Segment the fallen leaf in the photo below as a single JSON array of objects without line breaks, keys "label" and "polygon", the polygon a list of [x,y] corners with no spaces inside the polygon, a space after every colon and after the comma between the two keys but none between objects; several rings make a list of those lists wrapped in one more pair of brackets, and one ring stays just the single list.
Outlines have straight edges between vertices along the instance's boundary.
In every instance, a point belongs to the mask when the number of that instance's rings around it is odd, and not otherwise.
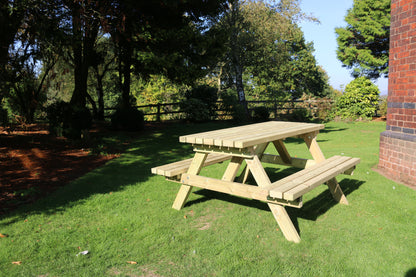
[{"label": "fallen leaf", "polygon": [[0,233],[0,238],[4,238],[9,237],[7,236],[9,235],[5,234]]},{"label": "fallen leaf", "polygon": [[187,219],[187,217],[188,216],[184,215],[184,218]]},{"label": "fallen leaf", "polygon": [[12,263],[12,264],[19,265],[23,264],[22,263],[22,261],[15,261],[13,262]]},{"label": "fallen leaf", "polygon": [[132,264],[137,264],[137,262],[133,261],[127,261],[127,263]]},{"label": "fallen leaf", "polygon": [[90,252],[87,250],[80,252],[75,256],[84,255],[86,255]]}]

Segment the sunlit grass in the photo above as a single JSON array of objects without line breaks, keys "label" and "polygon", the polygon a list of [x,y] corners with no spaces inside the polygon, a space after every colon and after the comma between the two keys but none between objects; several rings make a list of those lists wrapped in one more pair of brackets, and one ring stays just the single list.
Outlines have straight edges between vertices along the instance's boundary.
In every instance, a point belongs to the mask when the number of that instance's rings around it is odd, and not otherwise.
[{"label": "sunlit grass", "polygon": [[[194,188],[185,207],[180,212],[170,208],[180,185],[165,180],[160,176],[151,175],[149,168],[192,156],[192,147],[178,142],[179,135],[226,127],[228,123],[210,123],[198,125],[175,125],[151,135],[119,137],[115,141],[129,140],[128,150],[119,158],[75,181],[46,198],[3,217],[0,221],[0,233],[9,235],[0,239],[0,276],[404,276],[415,272],[416,262],[416,191],[389,180],[371,170],[378,162],[379,135],[385,128],[385,124],[378,122],[360,123],[328,123],[325,130],[317,137],[325,156],[342,155],[362,158],[353,176],[341,175],[338,179],[350,202],[349,206],[337,205],[324,185],[305,195],[303,209],[287,208],[300,233],[302,243],[296,244],[286,241],[272,215],[264,203]],[[288,139],[287,144],[290,153],[299,157],[308,157],[306,146],[300,140]],[[225,162],[208,168],[202,174],[218,176],[226,166]],[[286,173],[285,168],[266,166],[271,177]],[[76,255],[85,250],[90,252],[85,255]]]}]

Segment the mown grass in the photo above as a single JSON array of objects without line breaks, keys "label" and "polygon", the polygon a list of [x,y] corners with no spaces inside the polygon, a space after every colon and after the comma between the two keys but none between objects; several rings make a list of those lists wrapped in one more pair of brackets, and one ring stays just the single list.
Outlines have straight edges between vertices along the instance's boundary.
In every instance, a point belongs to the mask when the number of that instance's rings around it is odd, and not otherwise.
[{"label": "mown grass", "polygon": [[[382,122],[362,123],[328,123],[325,130],[319,134],[318,141],[326,156],[341,155],[360,157],[361,161],[353,176],[341,175],[338,179],[351,205],[337,205],[324,185],[305,195],[302,209],[288,208],[289,214],[299,230],[302,241],[298,245],[285,240],[266,204],[260,202],[194,188],[185,208],[178,212],[170,207],[180,186],[150,174],[150,167],[193,156],[191,147],[178,142],[178,135],[226,127],[229,123],[211,123],[196,125],[176,125],[157,132],[136,137],[119,135],[105,138],[114,145],[129,141],[128,150],[119,158],[71,183],[50,196],[0,219],[0,233],[9,235],[0,239],[0,276],[414,276],[416,271],[416,191],[387,179],[371,170],[378,162],[379,133],[386,129]],[[290,153],[299,157],[308,157],[306,146],[300,140],[288,139],[287,144]],[[288,174],[289,169],[266,165],[268,172],[274,178]],[[225,167],[226,163],[204,169],[203,174],[217,177]],[[85,250],[90,252],[86,255],[76,255]]]}]

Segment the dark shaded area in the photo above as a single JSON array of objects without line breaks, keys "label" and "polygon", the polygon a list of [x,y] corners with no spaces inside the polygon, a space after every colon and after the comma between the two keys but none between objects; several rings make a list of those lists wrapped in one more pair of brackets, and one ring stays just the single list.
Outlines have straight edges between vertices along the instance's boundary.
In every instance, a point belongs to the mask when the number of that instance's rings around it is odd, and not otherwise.
[{"label": "dark shaded area", "polygon": [[410,269],[409,272],[408,270],[404,276],[407,277],[416,277],[416,268],[412,268],[414,269]]},{"label": "dark shaded area", "polygon": [[[191,145],[179,143],[179,135],[190,133],[206,131],[229,127],[230,123],[218,122],[191,125],[181,124],[147,124],[145,130],[141,132],[113,132],[103,129],[92,132],[90,140],[93,144],[90,149],[93,153],[123,152],[130,156],[123,160],[122,156],[109,166],[99,167],[105,163],[94,163],[95,155],[86,155],[87,160],[82,162],[80,157],[73,159],[79,162],[79,174],[75,173],[76,163],[66,157],[49,155],[50,165],[55,164],[55,168],[45,168],[45,160],[39,161],[39,170],[42,169],[49,180],[37,183],[22,173],[21,181],[27,185],[29,191],[38,191],[40,186],[46,185],[49,190],[44,194],[32,193],[36,196],[28,201],[18,201],[14,207],[19,209],[10,212],[10,202],[0,215],[0,219],[14,218],[2,224],[10,224],[18,220],[23,220],[30,213],[53,214],[64,210],[95,194],[103,194],[123,190],[125,186],[136,185],[146,181],[152,176],[150,169],[155,166],[183,159],[192,155],[192,149]],[[28,133],[20,139],[6,134],[0,134],[0,148],[5,151],[11,150],[13,145],[21,149],[26,149],[30,152],[34,148],[50,150],[45,142],[48,133],[40,134],[41,141],[37,140],[37,136]],[[20,161],[9,167],[9,160],[3,154],[0,166],[8,166],[7,172],[17,174],[22,166]],[[62,142],[62,147],[60,148],[63,152],[75,149],[83,149],[83,145],[72,144]],[[1,192],[6,186],[4,182],[5,171],[1,170]],[[57,138],[55,148],[56,151],[61,139]],[[9,191],[14,191],[15,187],[9,184]],[[84,177],[83,175],[95,168],[97,169]],[[72,182],[80,176],[84,180]],[[62,172],[64,176],[57,176],[58,172]],[[60,163],[64,166],[58,169]]]}]

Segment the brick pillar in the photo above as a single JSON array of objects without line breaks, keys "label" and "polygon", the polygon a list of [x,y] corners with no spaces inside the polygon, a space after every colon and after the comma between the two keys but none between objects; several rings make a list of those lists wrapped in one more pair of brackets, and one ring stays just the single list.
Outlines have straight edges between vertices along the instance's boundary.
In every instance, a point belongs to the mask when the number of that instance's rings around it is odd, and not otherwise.
[{"label": "brick pillar", "polygon": [[393,179],[412,185],[416,185],[416,72],[416,5],[415,1],[409,0],[392,0],[391,9],[390,45],[389,64],[388,106],[387,113],[387,125],[386,130],[380,136],[379,168],[384,174]]}]

